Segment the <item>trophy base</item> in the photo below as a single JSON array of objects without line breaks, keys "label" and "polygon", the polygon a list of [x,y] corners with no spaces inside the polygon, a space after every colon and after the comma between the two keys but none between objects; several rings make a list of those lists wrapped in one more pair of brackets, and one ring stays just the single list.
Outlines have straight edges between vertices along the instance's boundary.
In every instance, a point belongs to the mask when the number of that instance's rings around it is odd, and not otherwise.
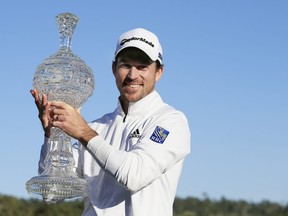
[{"label": "trophy base", "polygon": [[87,196],[88,190],[88,185],[87,181],[76,176],[68,177],[59,177],[44,175],[42,175],[31,178],[26,184],[26,188],[29,193],[37,194],[42,196],[44,201],[49,204],[59,203],[65,199],[74,198],[82,196],[83,197]]}]

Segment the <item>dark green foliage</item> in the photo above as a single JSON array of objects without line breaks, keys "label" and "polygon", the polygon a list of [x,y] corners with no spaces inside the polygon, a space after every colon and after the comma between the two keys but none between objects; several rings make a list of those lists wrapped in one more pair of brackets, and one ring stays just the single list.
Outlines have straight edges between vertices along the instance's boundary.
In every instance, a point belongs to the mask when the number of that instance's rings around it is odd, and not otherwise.
[{"label": "dark green foliage", "polygon": [[80,216],[83,210],[83,203],[81,200],[77,200],[65,202],[59,204],[49,205],[40,200],[36,199],[28,199],[30,200],[22,199],[18,199],[14,197],[8,196],[0,195],[0,216],[69,216]]},{"label": "dark green foliage", "polygon": [[[288,216],[288,204],[284,205],[267,201],[263,201],[259,203],[250,203],[242,200],[236,201],[230,200],[223,198],[219,200],[212,200],[207,197],[203,199],[189,197],[184,199],[176,198],[174,204],[174,216]],[[83,209],[83,200],[75,200],[52,205],[48,205],[37,199],[20,199],[10,196],[0,195],[0,216],[80,216]]]},{"label": "dark green foliage", "polygon": [[267,201],[263,201],[259,203],[249,203],[245,201],[241,200],[237,201],[228,200],[224,198],[217,200],[212,200],[208,198],[201,199],[191,198],[182,199],[176,198],[174,204],[174,216],[288,216],[288,203],[285,205],[280,205],[280,204]]}]

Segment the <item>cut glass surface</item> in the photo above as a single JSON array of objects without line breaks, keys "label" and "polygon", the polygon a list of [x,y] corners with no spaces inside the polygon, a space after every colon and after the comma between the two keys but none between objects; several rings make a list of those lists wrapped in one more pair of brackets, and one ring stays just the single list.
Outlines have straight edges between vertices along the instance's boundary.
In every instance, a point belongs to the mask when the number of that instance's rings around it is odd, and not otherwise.
[{"label": "cut glass surface", "polygon": [[[56,53],[45,59],[36,69],[33,80],[33,88],[37,90],[41,96],[46,93],[48,101],[62,101],[76,108],[81,107],[93,93],[94,89],[94,77],[91,69],[79,57],[72,53],[71,44],[73,34],[79,19],[76,15],[69,13],[61,13],[56,18],[58,25],[60,37],[60,48]],[[61,130],[57,128],[52,128],[48,146],[49,151],[44,162],[45,166],[45,170],[41,174],[30,179],[26,184],[26,188],[29,193],[41,195],[46,202],[51,203],[56,203],[62,200],[81,196],[83,197],[87,196],[89,187],[87,181],[82,178],[77,176],[74,171],[74,161],[71,146],[71,137],[66,134]]]}]

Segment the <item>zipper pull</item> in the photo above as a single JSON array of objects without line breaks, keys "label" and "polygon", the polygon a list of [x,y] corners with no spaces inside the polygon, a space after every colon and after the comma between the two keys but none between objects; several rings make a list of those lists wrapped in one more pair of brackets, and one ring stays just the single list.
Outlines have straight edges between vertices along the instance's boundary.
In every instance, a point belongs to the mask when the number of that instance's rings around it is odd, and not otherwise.
[{"label": "zipper pull", "polygon": [[128,114],[126,114],[123,119],[123,123],[125,123],[125,122],[127,115]]}]

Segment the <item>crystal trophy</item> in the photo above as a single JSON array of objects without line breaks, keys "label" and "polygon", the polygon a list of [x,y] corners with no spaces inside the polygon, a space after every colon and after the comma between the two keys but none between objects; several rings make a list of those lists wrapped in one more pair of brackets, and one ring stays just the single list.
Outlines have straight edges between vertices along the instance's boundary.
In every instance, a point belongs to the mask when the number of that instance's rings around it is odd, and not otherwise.
[{"label": "crystal trophy", "polygon": [[[94,89],[94,77],[91,69],[79,57],[72,53],[71,46],[71,42],[73,34],[79,19],[76,15],[69,13],[61,13],[56,18],[60,35],[60,48],[57,52],[44,60],[36,69],[33,80],[33,87],[38,90],[41,97],[45,93],[49,101],[62,101],[69,104],[75,108],[80,108],[92,94]],[[73,170],[74,166],[74,162],[71,145],[71,137],[66,134],[59,128],[52,127],[49,142],[48,153],[44,161],[44,170],[41,174],[30,179],[26,184],[26,188],[29,193],[37,194],[42,196],[44,201],[48,203],[56,203],[65,199],[79,197],[83,197],[87,196],[88,190],[88,182],[82,178],[77,176]]]}]

